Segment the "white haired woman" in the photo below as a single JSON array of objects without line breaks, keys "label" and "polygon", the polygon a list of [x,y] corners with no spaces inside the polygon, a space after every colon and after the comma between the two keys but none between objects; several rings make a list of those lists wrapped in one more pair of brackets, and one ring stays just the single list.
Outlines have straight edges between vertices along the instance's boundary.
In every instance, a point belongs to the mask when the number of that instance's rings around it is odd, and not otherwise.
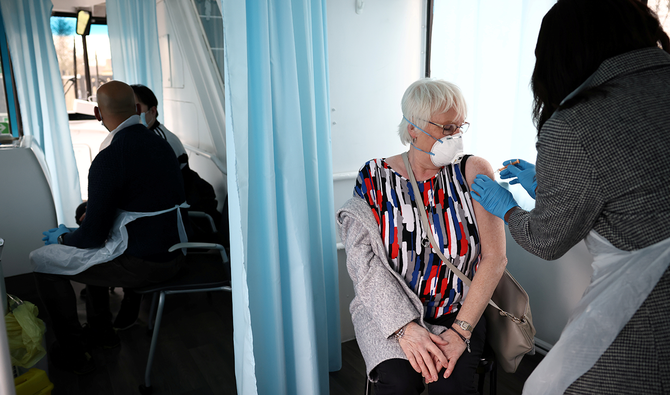
[{"label": "white haired woman", "polygon": [[[458,87],[443,80],[422,79],[409,86],[402,99],[403,118],[399,126],[401,142],[411,145],[407,153],[386,158],[370,160],[360,168],[353,196],[337,214],[341,238],[346,246],[348,271],[354,283],[355,297],[350,306],[358,343],[366,363],[367,374],[375,384],[376,394],[420,394],[427,382],[430,394],[454,393],[475,395],[474,374],[484,347],[486,327],[482,314],[506,267],[504,222],[470,199],[468,187],[479,173],[493,177],[493,169],[487,161],[479,157],[462,155],[462,135],[468,128],[466,103]],[[438,248],[451,263],[472,280],[469,290],[437,255]],[[418,184],[418,191],[414,191],[403,155],[407,157]],[[431,229],[424,228],[419,210],[425,210]],[[431,245],[426,232],[431,232],[437,245]],[[420,195],[422,204],[417,203]]]}]

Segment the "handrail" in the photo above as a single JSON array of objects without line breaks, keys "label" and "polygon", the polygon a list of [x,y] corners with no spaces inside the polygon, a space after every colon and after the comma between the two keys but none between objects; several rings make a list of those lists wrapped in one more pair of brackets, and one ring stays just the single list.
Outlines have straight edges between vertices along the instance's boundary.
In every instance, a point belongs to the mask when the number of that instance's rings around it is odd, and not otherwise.
[{"label": "handrail", "polygon": [[356,171],[357,172],[346,172],[334,173],[333,176],[333,181],[340,181],[354,179],[360,174]]},{"label": "handrail", "polygon": [[225,168],[219,159],[211,154],[205,151],[187,144],[183,144],[186,149],[191,151],[198,155],[199,155],[211,160],[223,174],[227,176],[227,172]]}]

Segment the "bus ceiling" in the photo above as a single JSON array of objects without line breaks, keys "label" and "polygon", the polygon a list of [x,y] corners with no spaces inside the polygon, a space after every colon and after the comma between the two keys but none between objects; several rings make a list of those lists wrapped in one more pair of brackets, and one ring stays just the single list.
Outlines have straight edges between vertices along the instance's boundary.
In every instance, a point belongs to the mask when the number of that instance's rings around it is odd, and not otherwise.
[{"label": "bus ceiling", "polygon": [[93,18],[98,17],[105,18],[106,14],[105,1],[97,0],[52,0],[53,6],[52,13],[63,13],[68,14],[71,16],[76,14],[81,9],[91,12]]}]

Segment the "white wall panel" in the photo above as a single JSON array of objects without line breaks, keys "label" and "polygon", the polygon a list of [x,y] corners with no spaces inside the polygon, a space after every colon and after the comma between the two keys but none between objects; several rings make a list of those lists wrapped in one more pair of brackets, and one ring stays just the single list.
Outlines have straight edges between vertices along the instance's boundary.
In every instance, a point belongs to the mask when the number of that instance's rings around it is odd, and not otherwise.
[{"label": "white wall panel", "polygon": [[366,1],[360,14],[355,13],[355,1],[330,0],[327,4],[328,20],[328,43],[333,159],[334,173],[357,171],[362,164],[369,159],[394,155],[406,149],[400,142],[397,132],[397,126],[402,119],[400,101],[405,90],[411,83],[423,76],[425,27],[425,6],[423,0],[400,0]]},{"label": "white wall panel", "polygon": [[[369,159],[394,155],[408,149],[400,143],[396,127],[402,119],[400,101],[405,90],[411,83],[422,77],[424,68],[425,12],[425,0],[402,0],[366,1],[361,12],[356,14],[355,1],[328,0],[327,5],[328,41],[333,169],[336,180],[334,184],[334,202],[336,211],[352,195],[355,179],[352,175]],[[346,254],[338,250],[342,341],[355,338],[348,307],[354,295],[352,284],[346,269]]]}]

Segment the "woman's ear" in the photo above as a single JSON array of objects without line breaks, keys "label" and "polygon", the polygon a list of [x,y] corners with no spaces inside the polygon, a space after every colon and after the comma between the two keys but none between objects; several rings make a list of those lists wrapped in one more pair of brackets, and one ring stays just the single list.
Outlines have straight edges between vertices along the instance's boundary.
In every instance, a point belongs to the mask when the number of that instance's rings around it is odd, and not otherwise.
[{"label": "woman's ear", "polygon": [[414,126],[408,123],[407,126],[407,131],[413,141],[417,136],[416,130]]}]

